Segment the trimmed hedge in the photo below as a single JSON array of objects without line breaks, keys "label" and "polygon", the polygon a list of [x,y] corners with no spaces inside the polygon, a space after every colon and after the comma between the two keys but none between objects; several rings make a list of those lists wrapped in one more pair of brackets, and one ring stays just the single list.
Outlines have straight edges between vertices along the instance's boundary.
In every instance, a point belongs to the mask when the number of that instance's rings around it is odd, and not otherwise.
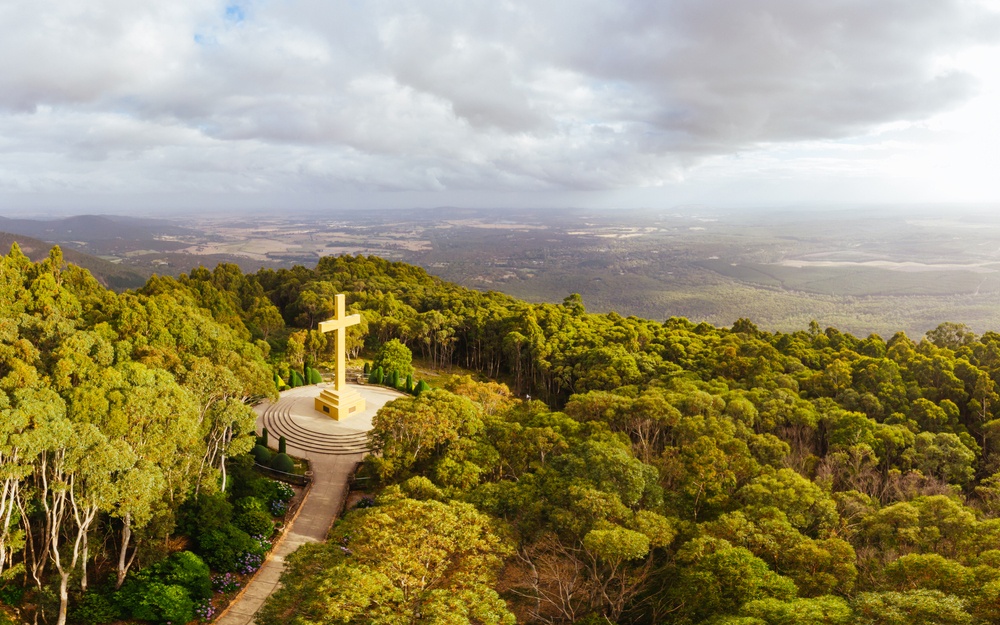
[{"label": "trimmed hedge", "polygon": [[286,473],[293,473],[295,466],[294,462],[291,457],[284,453],[279,453],[274,456],[270,465],[272,469]]},{"label": "trimmed hedge", "polygon": [[265,466],[269,466],[272,458],[272,454],[270,450],[262,445],[256,445],[251,452],[254,457],[256,463]]},{"label": "trimmed hedge", "polygon": [[318,370],[313,368],[307,368],[308,382],[310,384],[319,384],[323,382],[322,376]]}]

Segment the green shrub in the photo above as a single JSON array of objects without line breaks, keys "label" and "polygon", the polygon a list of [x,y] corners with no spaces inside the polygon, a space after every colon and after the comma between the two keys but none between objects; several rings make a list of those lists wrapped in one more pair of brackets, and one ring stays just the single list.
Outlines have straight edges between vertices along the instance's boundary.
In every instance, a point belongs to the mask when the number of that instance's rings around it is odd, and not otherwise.
[{"label": "green shrub", "polygon": [[266,479],[260,486],[255,496],[265,502],[265,505],[269,507],[273,501],[285,502],[289,501],[294,495],[294,490],[287,484],[278,480]]},{"label": "green shrub", "polygon": [[368,376],[371,371],[369,362],[365,362],[363,368],[363,375]]},{"label": "green shrub", "polygon": [[399,374],[397,370],[392,370],[389,375],[387,385],[393,388],[398,388],[399,384]]},{"label": "green shrub", "polygon": [[430,386],[423,380],[420,380],[414,389],[413,394],[417,396],[426,391],[430,390]]},{"label": "green shrub", "polygon": [[279,436],[278,453],[281,454],[287,454],[287,442],[285,436]]},{"label": "green shrub", "polygon": [[178,585],[169,585],[158,582],[150,582],[145,588],[142,598],[132,614],[134,618],[150,621],[156,623],[171,623],[178,624],[187,623],[194,619],[194,603],[186,588]]},{"label": "green shrub", "polygon": [[248,496],[251,496],[263,502],[266,507],[275,495],[275,488],[273,485],[276,481],[267,477],[259,480],[255,480],[252,486],[251,491]]},{"label": "green shrub", "polygon": [[406,377],[403,390],[408,393],[413,393],[414,384],[412,374],[408,374]]},{"label": "green shrub", "polygon": [[[169,621],[174,622],[171,617],[192,618],[194,603],[187,589],[179,585],[164,584],[158,577],[154,566],[139,571],[128,578],[123,587],[112,595],[121,612],[121,616],[159,623]],[[190,611],[190,616],[184,613]]]},{"label": "green shrub", "polygon": [[266,505],[263,499],[252,495],[243,497],[235,501],[234,508],[238,513],[242,513],[255,510],[260,511],[266,511]]},{"label": "green shrub", "polygon": [[284,514],[287,509],[287,502],[291,500],[294,495],[294,491],[289,485],[279,481],[270,479],[263,479],[257,481],[253,495],[263,503],[263,510],[273,516],[280,516]]},{"label": "green shrub", "polygon": [[308,369],[308,380],[309,384],[319,384],[323,382],[323,378],[319,371],[313,368]]},{"label": "green shrub", "polygon": [[8,581],[0,585],[0,604],[6,604],[10,606],[18,606],[21,602],[25,593],[25,587],[15,582]]},{"label": "green shrub", "polygon": [[256,445],[251,452],[254,457],[256,463],[261,465],[268,466],[271,460],[272,454],[270,450],[261,445]]},{"label": "green shrub", "polygon": [[195,600],[211,598],[212,594],[212,586],[209,566],[199,556],[189,551],[182,551],[173,554],[164,561],[153,566],[153,574],[164,583],[171,585],[178,585],[187,589],[191,597]]},{"label": "green shrub", "polygon": [[262,428],[261,442],[260,444],[265,447],[268,447],[269,439],[269,434],[268,430],[265,426],[264,428]]},{"label": "green shrub", "polygon": [[262,502],[262,509],[266,511],[270,510],[274,502],[278,502],[283,503],[289,500],[294,494],[291,488],[282,482],[275,480],[266,478],[255,481],[251,495]]},{"label": "green shrub", "polygon": [[245,553],[259,550],[257,543],[244,531],[234,525],[230,524],[221,529],[216,529],[203,533],[198,539],[199,551],[206,564],[216,571],[225,572],[237,571],[240,565],[240,556]]},{"label": "green shrub", "polygon": [[60,600],[57,591],[57,584],[49,584],[40,589],[32,589],[30,599],[35,609],[35,614],[39,615],[48,614],[54,614],[59,610],[60,604]]},{"label": "green shrub", "polygon": [[92,588],[86,592],[78,603],[69,610],[69,618],[70,622],[86,625],[102,625],[119,620],[122,616],[120,609],[102,592]]},{"label": "green shrub", "polygon": [[284,453],[279,453],[273,457],[270,465],[272,469],[286,473],[293,473],[295,467],[294,462],[291,457]]},{"label": "green shrub", "polygon": [[208,495],[203,492],[185,502],[180,509],[178,528],[183,534],[193,537],[214,529],[221,529],[231,522],[233,508],[227,499],[225,493],[216,493]]},{"label": "green shrub", "polygon": [[269,513],[262,510],[254,509],[237,514],[234,520],[234,524],[251,536],[257,536],[265,538],[269,538],[274,532],[274,526]]},{"label": "green shrub", "polygon": [[150,582],[147,571],[141,570],[134,573],[130,573],[122,587],[113,593],[113,597],[114,603],[117,607],[120,615],[123,617],[130,617],[137,611],[142,611],[141,603],[144,595]]},{"label": "green shrub", "polygon": [[[260,483],[269,479],[263,476],[255,469],[254,456],[248,453],[232,458],[227,462],[228,468],[229,483],[228,491],[231,501],[235,501],[243,497],[257,495],[256,491]],[[270,466],[270,461],[265,466]],[[273,459],[273,451],[270,459]]]}]

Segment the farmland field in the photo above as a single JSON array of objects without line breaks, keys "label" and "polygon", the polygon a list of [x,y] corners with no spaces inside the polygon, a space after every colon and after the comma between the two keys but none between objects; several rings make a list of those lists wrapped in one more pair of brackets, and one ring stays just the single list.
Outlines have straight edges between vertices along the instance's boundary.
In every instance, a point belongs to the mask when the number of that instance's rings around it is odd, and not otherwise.
[{"label": "farmland field", "polygon": [[70,235],[50,226],[28,230],[49,233],[47,239],[141,271],[178,274],[200,265],[234,262],[249,270],[309,265],[328,254],[372,254],[422,265],[433,274],[476,289],[501,291],[532,301],[560,302],[567,294],[580,292],[588,309],[661,319],[676,315],[726,326],[745,316],[764,328],[787,331],[805,328],[811,320],[862,335],[903,330],[916,337],[945,320],[966,323],[978,331],[1000,328],[1000,220],[985,212],[957,211],[947,220],[929,217],[940,210],[898,209],[822,211],[757,210],[727,211],[698,208],[663,211],[494,211],[439,209],[417,213],[405,211],[337,212],[286,217],[249,215],[129,222],[128,237],[82,237],[79,220]]}]

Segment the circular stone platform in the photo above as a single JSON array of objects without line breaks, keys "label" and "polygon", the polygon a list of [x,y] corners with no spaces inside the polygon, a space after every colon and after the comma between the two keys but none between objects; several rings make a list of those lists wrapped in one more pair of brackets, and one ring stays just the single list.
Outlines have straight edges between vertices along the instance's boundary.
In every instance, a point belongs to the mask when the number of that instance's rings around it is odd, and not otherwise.
[{"label": "circular stone platform", "polygon": [[366,410],[339,422],[315,410],[314,401],[321,391],[333,384],[321,384],[300,387],[282,392],[277,402],[266,401],[256,406],[258,435],[265,426],[269,433],[269,446],[276,449],[279,436],[285,436],[288,452],[292,455],[308,458],[335,455],[361,455],[368,451],[367,432],[372,428],[372,418],[383,405],[399,397],[405,397],[403,393],[379,386],[348,384],[350,388],[360,393],[366,402]]}]

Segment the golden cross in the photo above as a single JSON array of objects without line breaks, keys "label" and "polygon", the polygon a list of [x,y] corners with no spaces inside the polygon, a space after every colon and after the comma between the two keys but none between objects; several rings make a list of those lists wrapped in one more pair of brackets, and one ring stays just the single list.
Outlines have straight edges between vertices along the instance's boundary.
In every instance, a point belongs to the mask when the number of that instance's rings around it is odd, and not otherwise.
[{"label": "golden cross", "polygon": [[335,332],[335,347],[336,359],[335,390],[340,391],[346,388],[345,368],[346,338],[346,327],[361,323],[361,318],[359,314],[345,315],[345,294],[338,294],[334,296],[335,302],[335,313],[333,319],[319,323],[319,331],[323,333]]}]

